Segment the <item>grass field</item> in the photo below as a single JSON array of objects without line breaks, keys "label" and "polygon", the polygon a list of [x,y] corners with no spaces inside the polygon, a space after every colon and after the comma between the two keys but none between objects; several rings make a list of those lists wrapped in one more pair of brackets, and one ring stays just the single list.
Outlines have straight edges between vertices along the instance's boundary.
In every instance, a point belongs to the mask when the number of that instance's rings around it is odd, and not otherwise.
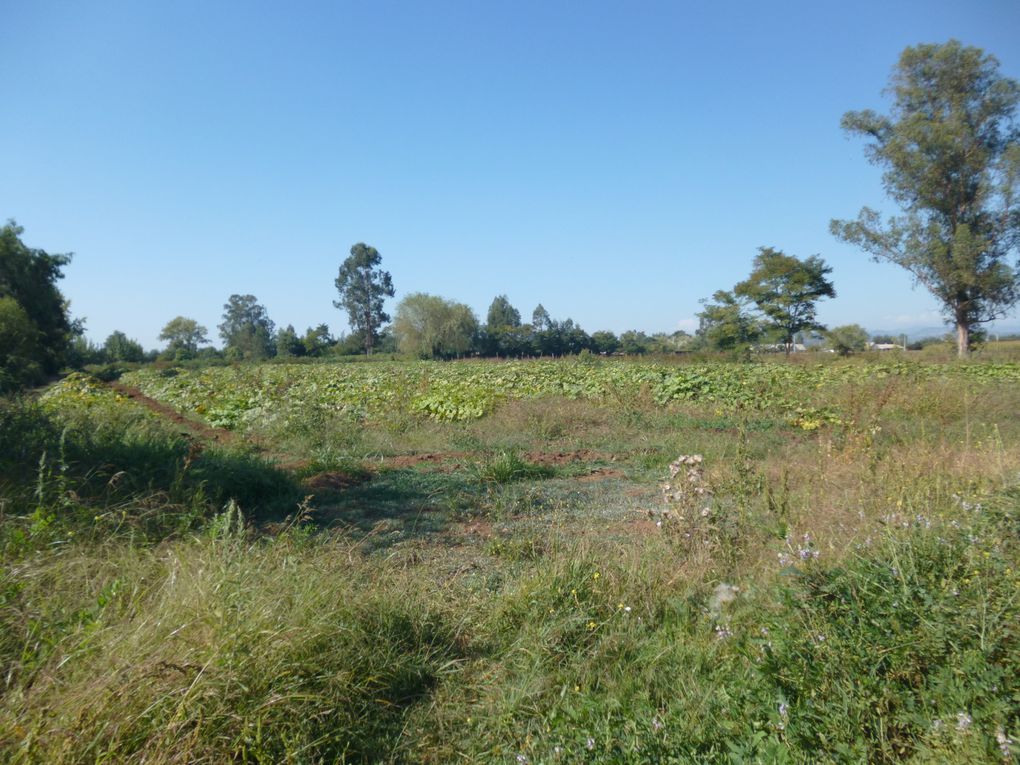
[{"label": "grass field", "polygon": [[593,359],[556,362],[243,366],[201,370],[139,369],[112,386],[72,375],[35,400],[7,401],[0,408],[0,671],[0,759],[13,762],[774,763],[1010,762],[1020,753],[1020,366],[1011,363],[933,364],[890,359],[816,364],[663,364]]}]

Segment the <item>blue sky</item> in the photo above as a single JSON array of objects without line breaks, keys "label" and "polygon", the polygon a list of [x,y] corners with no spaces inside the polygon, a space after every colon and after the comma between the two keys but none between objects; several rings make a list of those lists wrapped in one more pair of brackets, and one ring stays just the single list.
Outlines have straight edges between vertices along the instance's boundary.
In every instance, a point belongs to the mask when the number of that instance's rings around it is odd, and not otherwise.
[{"label": "blue sky", "polygon": [[1020,79],[1020,3],[1010,0],[895,2],[444,2],[16,2],[4,0],[0,50],[7,116],[0,123],[0,218],[16,218],[29,246],[76,254],[60,286],[96,341],[117,328],[155,348],[160,327],[178,314],[196,318],[214,334],[229,295],[254,293],[279,325],[348,327],[332,304],[337,267],[358,240],[378,247],[400,297],[420,290],[468,303],[482,318],[493,297],[504,292],[527,319],[540,301],[556,319],[572,318],[587,330],[692,331],[701,299],[746,277],[758,246],[772,246],[802,257],[819,253],[832,267],[838,297],[819,306],[822,322],[891,330],[940,324],[937,303],[895,266],[876,263],[828,235],[830,217],[854,217],[863,204],[888,209],[877,168],[866,164],[861,141],[843,136],[838,121],[847,109],[888,108],[882,92],[904,46],[956,38],[997,56],[1004,75]]}]

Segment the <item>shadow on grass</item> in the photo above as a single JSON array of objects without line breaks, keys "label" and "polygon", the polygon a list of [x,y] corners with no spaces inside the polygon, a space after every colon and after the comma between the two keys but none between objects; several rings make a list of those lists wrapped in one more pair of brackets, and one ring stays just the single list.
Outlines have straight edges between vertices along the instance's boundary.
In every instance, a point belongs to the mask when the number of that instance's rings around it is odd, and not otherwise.
[{"label": "shadow on grass", "polygon": [[470,474],[406,468],[383,470],[373,475],[371,480],[342,488],[319,490],[313,504],[319,509],[315,517],[322,526],[349,529],[365,535],[367,545],[376,548],[387,547],[404,540],[425,537],[443,532],[452,524],[466,520],[482,505],[487,488]]},{"label": "shadow on grass", "polygon": [[0,406],[0,492],[8,518],[23,517],[37,529],[42,521],[47,525],[85,525],[111,514],[152,540],[199,525],[233,499],[248,519],[257,522],[277,520],[295,512],[304,494],[296,480],[250,449],[207,446],[167,429],[136,420],[122,422],[88,417],[63,423],[29,400],[6,400]]}]

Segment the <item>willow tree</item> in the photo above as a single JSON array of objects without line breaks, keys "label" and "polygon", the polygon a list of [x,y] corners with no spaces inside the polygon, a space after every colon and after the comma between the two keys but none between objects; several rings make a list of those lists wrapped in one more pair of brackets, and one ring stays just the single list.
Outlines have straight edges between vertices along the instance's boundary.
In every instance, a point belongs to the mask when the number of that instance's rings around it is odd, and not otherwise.
[{"label": "willow tree", "polygon": [[883,180],[887,193],[902,209],[902,214],[883,220],[879,213],[865,206],[854,221],[833,220],[829,227],[838,238],[861,247],[875,259],[889,261],[904,268],[939,300],[947,320],[955,324],[959,356],[968,355],[974,331],[982,324],[1004,316],[1020,299],[1017,268],[1010,261],[1020,245],[1020,213],[1015,202],[1020,180],[1020,134],[1013,120],[1020,97],[1020,84],[999,74],[998,60],[980,50],[954,41],[906,48],[891,78],[892,110],[887,117],[870,110],[847,112],[841,122],[846,132],[871,139],[865,151],[869,161],[884,168]]},{"label": "willow tree", "polygon": [[421,358],[451,358],[463,356],[469,352],[478,330],[478,322],[470,306],[425,293],[413,293],[403,298],[397,307],[393,327],[401,351]]}]

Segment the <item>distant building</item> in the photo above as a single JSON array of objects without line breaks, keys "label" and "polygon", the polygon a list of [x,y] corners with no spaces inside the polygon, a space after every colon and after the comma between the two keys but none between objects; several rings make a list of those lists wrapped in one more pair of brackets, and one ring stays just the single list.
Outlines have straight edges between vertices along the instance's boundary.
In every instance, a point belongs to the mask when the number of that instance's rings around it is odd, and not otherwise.
[{"label": "distant building", "polygon": [[[787,346],[783,343],[778,343],[774,344],[766,344],[753,346],[753,350],[757,352],[770,352],[783,353],[787,352]],[[795,353],[803,352],[807,351],[807,347],[802,343],[794,343],[789,346],[789,351]]]}]

